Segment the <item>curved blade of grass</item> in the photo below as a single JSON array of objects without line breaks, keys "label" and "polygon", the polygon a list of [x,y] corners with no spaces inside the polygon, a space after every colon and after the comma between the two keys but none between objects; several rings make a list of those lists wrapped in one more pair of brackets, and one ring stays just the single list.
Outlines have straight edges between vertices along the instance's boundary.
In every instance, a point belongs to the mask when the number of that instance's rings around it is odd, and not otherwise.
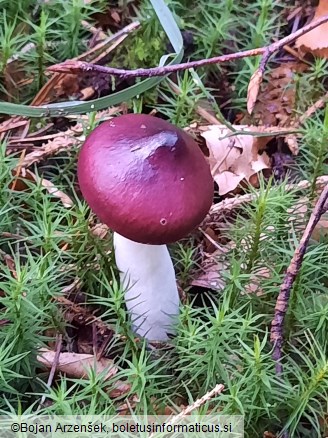
[{"label": "curved blade of grass", "polygon": [[[134,97],[141,94],[159,84],[166,77],[152,77],[137,83],[126,89],[107,96],[86,102],[73,101],[63,102],[36,107],[4,102],[0,102],[0,114],[18,115],[29,117],[56,117],[74,114],[81,114],[94,111],[101,110],[108,107],[117,105]],[[164,65],[169,58],[173,57],[169,65],[175,64],[181,61],[183,54],[183,42],[181,33],[169,9],[164,2],[164,0],[150,0],[158,18],[168,38],[176,53],[163,56],[160,61],[160,66]]]}]

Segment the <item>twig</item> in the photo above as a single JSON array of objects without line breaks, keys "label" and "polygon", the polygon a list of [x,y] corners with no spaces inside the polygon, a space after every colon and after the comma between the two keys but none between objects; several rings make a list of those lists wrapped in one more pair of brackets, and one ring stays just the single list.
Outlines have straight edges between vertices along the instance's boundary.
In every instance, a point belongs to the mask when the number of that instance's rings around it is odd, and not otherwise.
[{"label": "twig", "polygon": [[197,68],[206,65],[228,62],[238,59],[260,55],[263,55],[261,65],[265,66],[272,54],[282,48],[286,45],[291,43],[301,36],[324,23],[328,22],[328,16],[326,15],[312,22],[295,32],[278,41],[273,43],[268,46],[215,57],[207,59],[160,67],[156,67],[147,69],[142,68],[133,70],[120,69],[71,60],[60,64],[57,64],[48,68],[49,71],[62,73],[95,72],[119,76],[123,78],[130,77],[143,77],[164,76],[171,73],[192,68]]},{"label": "twig", "polygon": [[81,23],[83,27],[91,33],[92,33],[93,36],[98,38],[102,40],[104,40],[107,38],[107,34],[100,29],[95,27],[90,24],[85,20],[82,20]]},{"label": "twig", "polygon": [[263,54],[265,52],[265,48],[257,48],[241,52],[205,59],[160,67],[156,67],[145,69],[146,68],[141,68],[133,70],[120,69],[82,62],[68,60],[68,61],[48,67],[48,71],[63,73],[94,72],[117,76],[123,78],[164,76],[168,74],[192,68],[196,68],[207,65],[226,62],[247,57],[255,56]]},{"label": "twig", "polygon": [[[141,25],[137,20],[136,22],[131,23],[113,35],[100,42],[95,46],[72,60],[73,61],[80,61],[89,60],[90,63],[98,62],[119,44],[128,36],[128,34],[136,29]],[[50,99],[49,97],[53,91],[56,84],[58,84],[63,77],[62,75],[57,74],[52,76],[44,85],[39,91],[36,95],[31,103],[32,106],[38,106],[43,104]],[[100,52],[98,51],[102,52],[98,55],[96,54]]]},{"label": "twig", "polygon": [[[54,358],[48,378],[46,386],[50,389],[53,380],[59,361],[62,343],[62,334],[60,334],[56,336],[55,354]],[[46,398],[46,394],[44,394],[41,399],[37,410],[39,410],[44,404]]]},{"label": "twig", "polygon": [[311,106],[307,109],[305,113],[302,115],[298,121],[298,124],[301,125],[319,109],[321,108],[327,103],[328,99],[328,91],[326,94]]},{"label": "twig", "polygon": [[[198,399],[193,403],[182,410],[179,414],[172,416],[170,420],[165,424],[170,425],[172,425],[177,423],[187,416],[193,411],[203,405],[208,401],[215,396],[220,394],[224,389],[224,385],[220,384],[217,384],[214,388],[199,399]],[[151,438],[155,436],[155,433],[151,433],[148,438]]]},{"label": "twig", "polygon": [[324,23],[328,22],[328,16],[326,15],[312,22],[295,32],[278,41],[277,41],[266,47],[266,49],[262,57],[258,71],[263,75],[266,66],[272,54],[276,52],[282,48],[286,45],[288,45],[293,42],[301,36],[305,34]]},{"label": "twig", "polygon": [[[228,198],[218,203],[213,205],[210,210],[209,214],[216,214],[224,212],[228,212],[241,207],[243,204],[248,203],[256,199],[256,193],[254,194],[247,194],[239,196],[232,198]],[[286,191],[297,190],[303,190],[308,189],[313,184],[307,180],[303,180],[296,184],[286,184]],[[316,181],[316,185],[317,189],[319,189],[328,184],[328,175],[323,175],[325,176],[318,177]]]},{"label": "twig", "polygon": [[288,268],[276,302],[274,319],[273,319],[271,327],[271,342],[274,343],[273,354],[272,356],[274,361],[276,361],[276,372],[280,375],[283,371],[281,362],[283,341],[283,327],[285,316],[287,311],[290,294],[292,288],[295,280],[300,270],[305,253],[311,236],[315,227],[324,213],[328,208],[327,204],[328,196],[328,186],[327,184],[320,196],[312,213],[306,228],[301,239]]},{"label": "twig", "polygon": [[310,23],[297,31],[293,31],[290,35],[266,47],[261,60],[258,68],[253,74],[249,84],[248,90],[247,107],[249,114],[252,114],[258,95],[265,71],[268,62],[272,54],[282,48],[287,51],[291,50],[288,45],[296,39],[303,35],[313,29],[308,28],[314,23],[316,28],[319,24],[319,20]]}]

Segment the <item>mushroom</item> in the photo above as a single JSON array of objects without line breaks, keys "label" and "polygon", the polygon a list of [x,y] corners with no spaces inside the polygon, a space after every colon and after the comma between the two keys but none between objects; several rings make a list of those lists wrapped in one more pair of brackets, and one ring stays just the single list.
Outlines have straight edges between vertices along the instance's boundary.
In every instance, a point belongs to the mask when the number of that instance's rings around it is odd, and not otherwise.
[{"label": "mushroom", "polygon": [[175,242],[190,233],[205,217],[212,203],[214,184],[207,161],[194,139],[179,128],[160,118],[142,114],[126,114],[100,124],[87,138],[81,149],[78,161],[78,180],[83,196],[95,214],[114,231],[114,246],[116,263],[120,273],[120,280],[125,290],[126,305],[131,317],[133,329],[136,334],[149,340],[164,341],[175,333],[175,324],[179,311],[179,298],[174,269],[166,244]]}]

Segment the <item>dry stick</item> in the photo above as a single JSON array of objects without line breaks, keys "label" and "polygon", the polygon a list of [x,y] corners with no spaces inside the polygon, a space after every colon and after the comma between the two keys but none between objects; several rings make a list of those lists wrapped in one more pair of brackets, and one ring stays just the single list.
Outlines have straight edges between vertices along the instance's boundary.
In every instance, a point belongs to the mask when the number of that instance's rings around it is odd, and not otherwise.
[{"label": "dry stick", "polygon": [[280,375],[283,371],[281,362],[283,341],[283,327],[285,315],[287,311],[290,294],[295,280],[300,270],[305,253],[311,236],[315,227],[323,214],[327,211],[328,207],[327,203],[328,197],[328,186],[327,184],[320,196],[312,213],[309,221],[298,246],[288,268],[276,302],[274,320],[273,318],[271,329],[271,341],[274,345],[272,357],[275,362],[276,360],[276,372]]},{"label": "dry stick", "polygon": [[302,115],[298,121],[298,125],[302,125],[308,118],[312,116],[312,114],[316,112],[317,110],[321,108],[327,103],[328,99],[328,92],[310,107],[306,110],[306,112]]},{"label": "dry stick", "polygon": [[261,65],[265,65],[272,54],[280,49],[284,46],[291,43],[301,36],[324,23],[328,22],[328,15],[326,15],[303,27],[303,28],[268,46],[216,57],[178,64],[146,69],[142,68],[133,70],[120,69],[92,64],[84,62],[73,61],[69,61],[49,67],[47,70],[62,73],[71,73],[83,71],[88,72],[99,72],[111,75],[119,76],[123,78],[130,77],[144,77],[163,76],[175,72],[192,68],[197,68],[205,65],[221,63],[252,56],[263,55]]},{"label": "dry stick", "polygon": [[[234,198],[228,198],[216,204],[213,204],[210,210],[209,214],[217,214],[231,211],[237,208],[239,208],[246,203],[248,203],[256,199],[257,195],[256,193],[252,193],[239,196],[235,196]],[[297,190],[303,190],[308,189],[312,185],[311,181],[303,180],[296,184],[287,184],[285,188],[286,191]],[[316,186],[317,190],[319,190],[328,184],[328,175],[324,175],[317,178],[316,182]]]},{"label": "dry stick", "polygon": [[265,48],[258,48],[227,55],[224,55],[212,58],[178,64],[171,65],[146,69],[142,68],[131,70],[121,69],[92,64],[86,62],[68,61],[48,67],[48,71],[63,73],[94,72],[101,73],[110,75],[119,76],[122,78],[164,76],[171,73],[192,68],[200,67],[206,65],[231,61],[237,59],[260,55],[265,52]]},{"label": "dry stick", "polygon": [[[140,22],[133,22],[128,25],[113,35],[100,42],[95,46],[72,60],[72,62],[82,60],[91,59],[91,63],[98,62],[102,57],[102,53],[104,53],[104,47],[109,46],[105,51],[104,57],[113,49],[117,46],[117,40],[122,41],[128,36],[128,34],[140,26]],[[44,97],[47,97],[52,90],[55,84],[61,80],[62,76],[58,75],[53,75],[39,91],[36,95],[31,103],[32,106],[36,106],[40,105],[44,103]],[[96,59],[96,62],[94,58],[99,51],[102,51]]]},{"label": "dry stick", "polygon": [[[257,79],[257,91],[258,91],[262,82],[264,73],[265,73],[266,66],[270,58],[273,53],[288,45],[300,36],[294,37],[294,36],[300,32],[306,33],[313,29],[306,29],[312,24],[316,24],[318,20],[302,28],[298,31],[293,33],[281,40],[274,43],[267,47],[262,57],[259,67],[256,71],[253,76],[256,75]],[[287,41],[288,37],[293,37],[292,41]],[[284,40],[285,44],[281,45]],[[257,99],[257,94],[256,97]]]},{"label": "dry stick", "polygon": [[[187,416],[193,411],[203,405],[208,401],[215,396],[220,394],[224,389],[224,385],[220,384],[217,384],[214,388],[199,399],[198,399],[193,403],[182,410],[179,414],[172,416],[170,420],[165,424],[170,425],[172,425],[177,423]],[[155,436],[155,433],[151,433],[148,438],[151,438]]]},{"label": "dry stick", "polygon": [[[303,125],[307,119],[311,117],[317,110],[323,107],[328,101],[328,91],[325,95],[307,109],[305,113],[304,113],[297,119],[291,122],[291,126],[296,129],[297,128]],[[293,140],[293,136],[295,139],[295,134],[291,134],[286,136],[285,141],[286,139],[287,145],[289,139]]]},{"label": "dry stick", "polygon": [[[60,334],[56,336],[55,355],[48,378],[48,380],[46,386],[50,389],[53,379],[59,362],[60,352],[61,354],[62,338],[62,334]],[[43,405],[45,401],[46,397],[45,393],[41,399],[37,410],[39,410]]]}]

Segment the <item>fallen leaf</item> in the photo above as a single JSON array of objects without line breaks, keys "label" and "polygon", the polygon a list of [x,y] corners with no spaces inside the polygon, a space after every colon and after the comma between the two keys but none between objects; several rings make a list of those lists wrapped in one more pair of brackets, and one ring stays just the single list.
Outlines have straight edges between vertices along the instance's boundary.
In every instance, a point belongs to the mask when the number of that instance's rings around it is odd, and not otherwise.
[{"label": "fallen leaf", "polygon": [[311,238],[319,242],[322,241],[323,238],[327,238],[328,234],[328,216],[326,215],[321,218],[315,227],[311,236]]},{"label": "fallen leaf", "polygon": [[268,431],[265,431],[263,435],[263,438],[276,438],[276,435]]},{"label": "fallen leaf", "polygon": [[262,71],[259,69],[257,69],[252,76],[249,83],[247,97],[247,109],[249,114],[252,114],[253,111],[257,100],[260,89],[261,83],[262,83],[263,75]]},{"label": "fallen leaf", "polygon": [[[246,114],[240,122],[245,125],[254,124],[264,126],[269,126],[290,127],[298,117],[294,111],[296,96],[297,82],[295,78],[301,73],[308,69],[308,65],[304,63],[294,62],[286,62],[281,64],[267,73],[266,79],[262,86],[257,89],[257,78],[255,73],[253,81],[251,81],[249,86],[250,100],[248,104],[252,110],[252,117]],[[295,149],[298,147],[294,144],[291,146]],[[256,95],[256,90],[259,93]]]},{"label": "fallen leaf", "polygon": [[[328,22],[317,27],[311,31],[303,35],[297,39],[295,44],[297,48],[304,52],[309,52],[316,56],[328,58]],[[318,5],[314,16],[311,22],[316,20],[328,14],[328,0],[320,0],[319,5]]]},{"label": "fallen leaf", "polygon": [[[16,269],[16,265],[15,261],[10,255],[5,253],[6,252],[1,251],[0,253],[0,257],[3,258],[5,263],[7,267],[10,271],[13,277],[16,279],[18,278]],[[1,297],[1,293],[0,295]]]},{"label": "fallen leaf", "polygon": [[[65,374],[69,377],[76,378],[83,378],[84,379],[88,377],[88,371],[93,368],[98,373],[104,373],[105,375],[104,380],[109,380],[116,375],[118,370],[112,360],[103,357],[99,360],[96,360],[95,356],[87,354],[68,353],[64,352],[59,355],[58,362],[56,365],[56,370]],[[107,392],[109,397],[114,398],[120,397],[129,393],[131,389],[131,385],[125,381],[115,379]],[[55,360],[56,352],[45,348],[39,350],[37,358],[38,362],[48,369],[51,369]]]},{"label": "fallen leaf", "polygon": [[[122,396],[130,392],[131,388],[131,385],[128,383],[124,382],[120,380],[116,380],[113,384],[113,388],[108,393],[109,397],[113,398],[117,398]],[[133,399],[133,395],[131,398]],[[128,411],[129,413],[132,411]]]},{"label": "fallen leaf", "polygon": [[[94,369],[97,374],[105,372],[105,381],[116,375],[118,370],[112,360],[103,357],[97,361],[94,355],[86,354],[81,354],[65,352],[60,354],[56,370],[61,372],[72,378],[87,378],[89,369]],[[41,348],[37,357],[38,362],[46,366],[47,368],[51,369],[53,363],[55,358],[56,352],[45,348]]]},{"label": "fallen leaf", "polygon": [[271,276],[270,270],[266,267],[260,267],[260,268],[255,271],[257,272],[252,273],[249,283],[245,285],[244,295],[245,294],[256,294],[256,296],[261,296],[264,294],[261,285],[262,284],[264,279],[269,279]]},{"label": "fallen leaf", "polygon": [[95,93],[95,89],[91,86],[84,88],[81,91],[80,89],[81,96],[80,100],[86,100],[92,98]]},{"label": "fallen leaf", "polygon": [[299,151],[298,141],[296,135],[292,134],[289,135],[285,137],[285,141],[287,144],[289,148],[289,149],[293,155],[298,155]]},{"label": "fallen leaf", "polygon": [[194,277],[191,283],[192,286],[198,286],[207,289],[219,290],[223,290],[225,283],[224,277],[221,272],[227,272],[228,268],[227,262],[222,262],[222,251],[217,250],[209,257],[202,262],[200,266],[201,270],[198,275]]},{"label": "fallen leaf", "polygon": [[[259,154],[259,151],[269,142],[272,137],[256,137],[252,135],[245,135],[241,134],[229,137],[226,136],[233,132],[225,126],[209,125],[207,131],[201,134],[205,139],[210,153],[209,160],[213,177],[219,187],[219,194],[223,195],[234,190],[242,180],[250,181],[251,176],[259,172],[264,169],[270,168],[270,160],[266,152]],[[252,131],[263,132],[264,128],[251,127],[239,125],[234,128],[245,132]]]},{"label": "fallen leaf", "polygon": [[113,11],[111,14],[111,16],[116,23],[120,23],[121,22],[121,18],[118,12],[117,11]]},{"label": "fallen leaf", "polygon": [[102,223],[98,223],[100,224],[97,224],[91,228],[91,232],[92,234],[100,239],[103,239],[108,235],[109,231],[109,227],[106,225]]},{"label": "fallen leaf", "polygon": [[79,95],[80,85],[80,83],[79,85],[80,80],[78,76],[74,74],[66,74],[59,78],[59,79],[53,88],[55,92],[55,96],[59,97],[66,96],[70,97]]}]

